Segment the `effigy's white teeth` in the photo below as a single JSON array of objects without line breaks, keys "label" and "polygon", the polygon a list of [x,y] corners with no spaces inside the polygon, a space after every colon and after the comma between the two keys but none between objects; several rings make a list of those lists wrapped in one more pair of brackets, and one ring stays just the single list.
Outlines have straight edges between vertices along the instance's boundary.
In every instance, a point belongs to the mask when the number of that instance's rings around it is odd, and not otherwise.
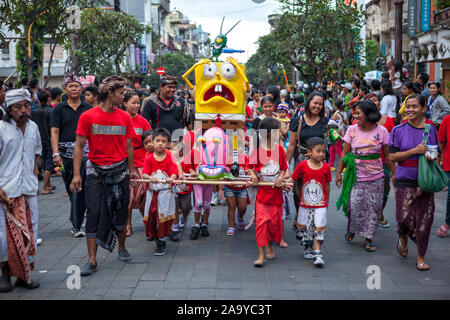
[{"label": "effigy's white teeth", "polygon": [[219,92],[222,92],[222,85],[219,85]]}]

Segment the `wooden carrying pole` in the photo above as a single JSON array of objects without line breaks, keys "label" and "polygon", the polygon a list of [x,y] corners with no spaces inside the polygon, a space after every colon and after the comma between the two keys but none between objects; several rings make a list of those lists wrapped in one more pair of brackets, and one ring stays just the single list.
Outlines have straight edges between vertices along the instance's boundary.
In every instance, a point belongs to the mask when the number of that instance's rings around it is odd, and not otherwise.
[{"label": "wooden carrying pole", "polygon": [[[243,181],[219,180],[221,181],[201,180],[176,180],[173,182],[181,184],[187,184],[208,185],[222,185],[241,186],[245,185],[245,182]],[[273,187],[275,183],[269,182],[259,182],[257,186],[268,186]],[[131,182],[136,182],[151,183],[150,180],[144,179],[132,179]],[[157,180],[159,181],[155,183],[166,183],[166,181]],[[283,185],[284,187],[284,182]]]}]

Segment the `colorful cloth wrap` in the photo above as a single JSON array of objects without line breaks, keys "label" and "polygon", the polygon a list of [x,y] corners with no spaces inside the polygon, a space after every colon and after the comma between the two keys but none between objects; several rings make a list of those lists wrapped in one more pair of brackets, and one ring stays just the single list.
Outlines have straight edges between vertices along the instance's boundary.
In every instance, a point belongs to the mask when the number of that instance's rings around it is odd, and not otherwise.
[{"label": "colorful cloth wrap", "polygon": [[341,193],[338,200],[336,204],[338,211],[342,205],[343,206],[342,210],[344,211],[346,217],[348,217],[348,211],[350,195],[352,187],[354,186],[357,180],[357,171],[355,159],[366,160],[374,160],[380,158],[380,154],[376,154],[363,156],[357,156],[350,152],[341,160],[346,165],[347,169],[344,175]]},{"label": "colorful cloth wrap", "polygon": [[73,73],[70,73],[70,72],[66,74],[64,78],[63,85],[64,89],[69,83],[75,82],[80,83],[78,84],[82,85],[81,80],[80,78]]},{"label": "colorful cloth wrap", "polygon": [[289,113],[289,105],[285,103],[282,103],[278,105],[277,110],[278,111],[284,110],[285,111],[288,113]]}]

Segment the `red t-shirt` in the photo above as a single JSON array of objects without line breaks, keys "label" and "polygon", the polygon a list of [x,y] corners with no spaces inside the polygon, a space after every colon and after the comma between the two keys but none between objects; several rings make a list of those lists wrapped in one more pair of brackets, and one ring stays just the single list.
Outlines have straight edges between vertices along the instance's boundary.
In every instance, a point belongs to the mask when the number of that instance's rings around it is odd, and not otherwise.
[{"label": "red t-shirt", "polygon": [[447,140],[448,135],[449,137],[450,131],[450,115],[446,115],[443,119],[439,128],[438,134],[438,138],[439,142],[444,144],[443,165],[443,170],[446,171],[450,171],[450,145]]},{"label": "red t-shirt", "polygon": [[307,208],[326,208],[328,205],[328,200],[326,196],[326,184],[332,181],[330,166],[324,162],[322,168],[318,169],[311,169],[306,159],[297,165],[292,175],[293,180],[297,180],[301,177],[303,182],[300,202],[299,206]]},{"label": "red t-shirt", "polygon": [[192,149],[187,156],[188,158],[189,159],[186,158],[183,160],[188,171],[191,169],[195,171],[197,170],[197,168],[201,165],[202,161],[201,162],[202,156],[199,150],[195,149]]},{"label": "red t-shirt", "polygon": [[127,139],[133,139],[135,135],[130,115],[126,112],[117,108],[111,113],[106,113],[98,106],[83,113],[79,119],[76,134],[88,138],[89,150],[87,158],[98,165],[109,165],[121,162],[127,157],[126,143]]},{"label": "red t-shirt", "polygon": [[146,131],[151,129],[149,122],[145,118],[138,114],[136,117],[132,118],[132,124],[134,129],[135,135],[132,140],[132,142],[134,149],[134,166],[137,168],[142,168],[143,166],[146,152],[142,140],[142,134]]},{"label": "red t-shirt", "polygon": [[[395,125],[395,123],[393,121],[390,117],[386,117],[386,122],[382,125],[387,129],[388,133],[391,133]],[[382,151],[380,155],[381,155],[382,163],[385,164],[386,160]]]},{"label": "red t-shirt", "polygon": [[[274,174],[288,169],[287,161],[283,147],[279,144],[276,144],[274,150],[278,149],[276,153],[269,150],[265,150],[262,146],[258,148],[257,156],[254,151],[250,156],[248,168],[260,173],[263,171],[263,173]],[[278,205],[282,205],[284,201],[283,198],[282,188],[276,188],[263,186],[258,188],[256,200],[266,204]],[[278,156],[276,157],[277,152]]]},{"label": "red t-shirt", "polygon": [[[247,169],[249,161],[247,156],[245,154],[241,154],[238,156],[239,172],[240,170],[239,174],[240,176],[245,175],[248,169]],[[238,191],[240,191],[246,189],[246,186],[243,184],[243,186],[239,187],[230,185],[226,187],[228,187],[233,190]],[[231,168],[233,164],[229,164],[227,165],[231,170]]]},{"label": "red t-shirt", "polygon": [[147,174],[153,176],[154,174],[156,178],[161,179],[164,175],[167,179],[174,174],[178,175],[178,169],[173,157],[168,149],[166,152],[166,157],[161,161],[156,160],[153,153],[147,153],[145,159],[142,173]]}]

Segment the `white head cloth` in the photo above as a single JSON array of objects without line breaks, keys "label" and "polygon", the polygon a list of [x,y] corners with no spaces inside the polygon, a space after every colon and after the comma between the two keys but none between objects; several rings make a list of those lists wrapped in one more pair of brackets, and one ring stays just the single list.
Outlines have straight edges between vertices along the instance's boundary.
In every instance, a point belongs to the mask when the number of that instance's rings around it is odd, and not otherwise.
[{"label": "white head cloth", "polygon": [[5,99],[6,106],[8,107],[16,103],[23,101],[27,101],[31,102],[31,95],[27,89],[21,88],[23,89],[17,89],[11,90],[6,92]]}]

